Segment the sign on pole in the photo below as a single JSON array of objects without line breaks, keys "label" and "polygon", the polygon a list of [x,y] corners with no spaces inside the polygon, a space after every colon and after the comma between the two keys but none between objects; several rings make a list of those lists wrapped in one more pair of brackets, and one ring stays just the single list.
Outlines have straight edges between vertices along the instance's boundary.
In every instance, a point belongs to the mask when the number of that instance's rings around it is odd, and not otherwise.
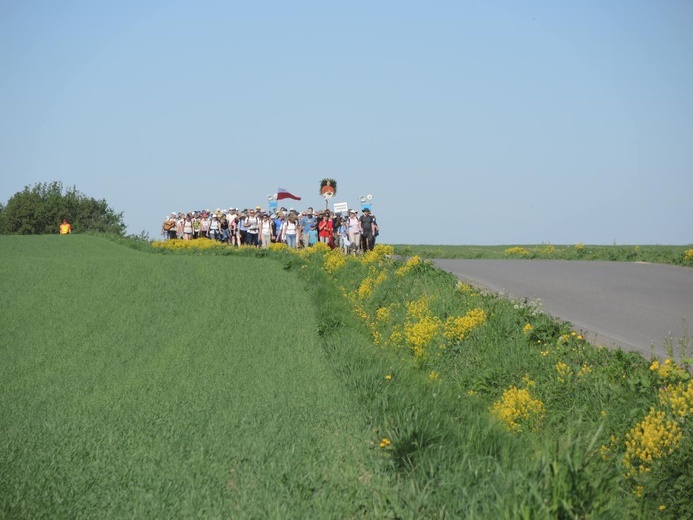
[{"label": "sign on pole", "polygon": [[340,214],[346,215],[348,211],[348,203],[346,202],[338,202],[340,203],[335,202],[333,205],[335,214],[342,213]]}]

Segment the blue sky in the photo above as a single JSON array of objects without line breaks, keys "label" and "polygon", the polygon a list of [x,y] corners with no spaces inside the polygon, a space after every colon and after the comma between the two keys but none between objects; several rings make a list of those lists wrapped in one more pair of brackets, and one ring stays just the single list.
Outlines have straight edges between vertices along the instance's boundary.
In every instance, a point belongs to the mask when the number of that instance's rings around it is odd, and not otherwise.
[{"label": "blue sky", "polygon": [[0,5],[0,202],[36,182],[60,181],[123,212],[129,234],[144,231],[158,239],[162,218],[172,211],[267,205],[267,196],[282,187],[304,198],[290,206],[324,208],[318,185],[325,176],[339,181],[335,201],[359,207],[358,197],[370,193],[381,230],[381,242],[423,244],[689,244],[693,242],[693,8],[691,1],[491,1],[409,2],[53,1],[4,1]]}]

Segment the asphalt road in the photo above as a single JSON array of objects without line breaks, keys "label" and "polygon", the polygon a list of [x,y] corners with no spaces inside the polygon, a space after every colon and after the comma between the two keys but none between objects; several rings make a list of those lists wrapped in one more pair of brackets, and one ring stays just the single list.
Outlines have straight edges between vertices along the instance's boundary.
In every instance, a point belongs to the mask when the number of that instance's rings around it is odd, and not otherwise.
[{"label": "asphalt road", "polygon": [[[541,299],[543,312],[571,323],[576,331],[581,331],[592,344],[608,347],[620,347],[626,351],[637,351],[649,358],[653,354],[661,358],[667,357],[666,339],[684,339],[684,319],[688,318],[689,335],[693,337],[693,269],[661,264],[587,261],[533,260],[433,260],[439,267],[455,274],[458,278],[475,286],[485,288],[495,293],[505,293],[511,298],[535,300]],[[693,342],[689,342],[688,358],[693,354]],[[678,360],[682,354],[676,349],[673,356]]]}]

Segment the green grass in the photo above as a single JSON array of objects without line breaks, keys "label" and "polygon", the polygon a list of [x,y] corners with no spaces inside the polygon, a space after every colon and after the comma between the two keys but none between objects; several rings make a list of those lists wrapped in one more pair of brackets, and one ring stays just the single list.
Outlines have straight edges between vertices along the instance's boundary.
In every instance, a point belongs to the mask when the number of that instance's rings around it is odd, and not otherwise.
[{"label": "green grass", "polygon": [[260,518],[347,517],[362,508],[377,512],[379,482],[380,460],[369,456],[370,433],[355,401],[340,383],[320,347],[316,319],[307,294],[295,276],[288,275],[277,262],[244,258],[156,256],[134,252],[98,238],[76,236],[62,237],[0,237],[2,290],[0,349],[3,361],[0,371],[0,516],[10,518],[135,518],[254,517]]},{"label": "green grass", "polygon": [[[428,262],[394,261],[378,256],[349,257],[340,268],[319,248],[303,253],[225,248],[206,251],[167,251],[152,255],[146,243],[129,249],[100,238],[75,235],[67,237],[0,237],[0,321],[0,418],[0,518],[66,518],[470,518],[681,518],[691,514],[693,427],[683,416],[681,448],[636,479],[624,479],[625,436],[658,402],[658,389],[678,379],[658,375],[640,355],[594,348],[572,332],[569,324],[495,296],[479,294]],[[527,387],[545,408],[546,415],[518,432],[509,431],[489,410],[511,386]],[[414,348],[418,324],[407,309],[412,302],[440,329],[447,320],[481,308],[487,318],[461,339],[445,342],[437,336],[418,351]],[[573,372],[563,381],[556,370],[561,362]],[[389,318],[378,311],[389,307]]]},{"label": "green grass", "polygon": [[[537,245],[508,245],[486,246],[462,245],[457,246],[441,245],[393,245],[395,254],[407,257],[417,255],[423,258],[432,259],[513,259],[521,258],[534,259],[591,260],[638,262],[645,262],[683,265],[693,267],[693,252],[686,255],[686,251],[693,251],[693,245],[682,246],[660,245],[587,245],[583,244],[565,245],[541,244]],[[521,248],[525,252],[520,252],[517,248]]]}]

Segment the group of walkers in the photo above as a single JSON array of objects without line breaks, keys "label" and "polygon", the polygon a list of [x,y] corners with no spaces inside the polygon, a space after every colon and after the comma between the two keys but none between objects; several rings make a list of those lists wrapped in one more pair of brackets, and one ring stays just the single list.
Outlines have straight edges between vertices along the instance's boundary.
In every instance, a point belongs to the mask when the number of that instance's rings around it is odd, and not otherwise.
[{"label": "group of walkers", "polygon": [[208,210],[183,213],[173,213],[165,218],[162,227],[162,235],[166,239],[193,240],[203,238],[215,240],[234,246],[243,245],[266,248],[272,243],[285,243],[288,247],[297,249],[310,247],[319,242],[326,243],[331,248],[339,248],[346,253],[356,253],[372,250],[380,230],[375,217],[371,213],[370,208],[363,208],[360,217],[357,210],[351,209],[344,215],[327,210],[315,213],[311,207],[300,213],[293,209],[282,208],[273,214],[262,211],[260,207],[242,210],[235,208],[213,212]]}]

